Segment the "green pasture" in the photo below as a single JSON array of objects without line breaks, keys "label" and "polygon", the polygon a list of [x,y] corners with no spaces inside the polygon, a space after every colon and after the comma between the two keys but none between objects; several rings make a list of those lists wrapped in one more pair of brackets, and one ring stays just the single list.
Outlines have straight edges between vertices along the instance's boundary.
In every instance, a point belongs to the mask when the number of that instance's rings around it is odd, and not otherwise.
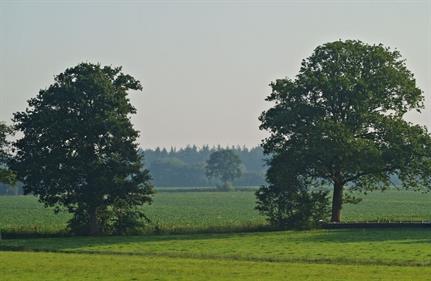
[{"label": "green pasture", "polygon": [[76,280],[110,280],[114,281],[151,280],[204,280],[208,281],[241,280],[341,280],[430,280],[431,268],[409,267],[338,265],[292,263],[259,262],[203,259],[186,259],[159,257],[126,256],[73,254],[33,253],[9,252],[0,252],[0,271],[2,275],[2,281],[18,281],[41,280],[47,281]]},{"label": "green pasture", "polygon": [[[145,207],[146,213],[152,222],[147,228],[146,232],[179,233],[210,232],[228,232],[260,229],[265,223],[265,218],[259,215],[255,208],[255,199],[253,191],[219,192],[195,191],[197,192],[160,192],[156,194],[152,205]],[[373,192],[363,197],[363,201],[356,205],[345,205],[342,211],[343,221],[412,221],[431,220],[431,193],[393,191]],[[0,228],[3,232],[26,233],[55,233],[64,231],[67,220],[71,217],[66,213],[53,214],[52,209],[46,209],[32,196],[2,196],[0,200]]]},{"label": "green pasture", "polygon": [[338,265],[290,263],[259,262],[230,260],[192,259],[185,259],[162,257],[123,256],[105,255],[36,253],[8,252],[0,252],[0,269],[2,281],[28,281],[33,280],[56,281],[66,280],[70,281],[77,280],[81,281],[86,280],[90,281],[99,280],[117,281],[150,280],[182,280],[186,281],[195,280],[218,281],[229,280],[299,280],[397,280],[401,281],[410,280],[430,280],[431,268],[387,266]]},{"label": "green pasture", "polygon": [[218,234],[160,235],[109,237],[73,237],[5,240],[0,241],[0,270],[3,280],[185,280],[431,280],[431,229],[376,229],[374,230],[329,230]]},{"label": "green pasture", "polygon": [[0,241],[0,249],[8,250],[51,251],[70,253],[96,253],[101,254],[155,256],[190,258],[244,260],[250,261],[285,262],[376,265],[421,266],[431,266],[431,229],[374,229],[294,231],[247,233],[215,234],[163,235],[155,235],[108,237],[73,237],[57,238],[17,239]]}]

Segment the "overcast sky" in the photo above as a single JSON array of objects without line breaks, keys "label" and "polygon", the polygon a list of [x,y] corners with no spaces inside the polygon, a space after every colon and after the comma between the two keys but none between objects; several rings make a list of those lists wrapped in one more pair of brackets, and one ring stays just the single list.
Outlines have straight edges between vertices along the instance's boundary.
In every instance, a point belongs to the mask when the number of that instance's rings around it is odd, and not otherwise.
[{"label": "overcast sky", "polygon": [[424,91],[427,107],[421,116],[411,115],[409,119],[431,127],[431,1],[198,1],[0,1],[0,119],[9,123],[13,112],[24,110],[28,99],[53,82],[53,76],[83,61],[123,67],[124,72],[132,75],[143,83],[143,93],[133,93],[131,98],[139,113],[132,118],[136,128],[141,131],[140,143],[144,147],[180,147],[188,144],[231,145],[257,146],[266,134],[258,130],[258,115],[268,106],[263,99],[270,93],[269,83],[277,78],[292,77],[297,74],[301,60],[310,55],[317,45],[333,40],[358,39],[370,43],[381,43],[399,50],[417,79],[418,86]]}]

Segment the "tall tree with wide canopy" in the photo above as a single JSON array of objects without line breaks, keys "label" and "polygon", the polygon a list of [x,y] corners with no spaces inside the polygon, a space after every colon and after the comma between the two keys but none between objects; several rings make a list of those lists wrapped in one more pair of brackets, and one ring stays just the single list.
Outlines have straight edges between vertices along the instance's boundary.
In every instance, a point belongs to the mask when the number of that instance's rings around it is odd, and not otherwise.
[{"label": "tall tree with wide canopy", "polygon": [[[407,69],[405,62],[398,51],[380,45],[371,45],[358,41],[347,40],[328,43],[317,47],[311,56],[303,61],[298,75],[293,79],[279,79],[271,84],[272,92],[266,99],[275,105],[260,116],[261,124],[260,128],[270,132],[270,136],[263,141],[263,146],[266,153],[272,156],[268,178],[269,182],[275,182],[280,191],[276,194],[284,192],[280,185],[280,175],[284,173],[291,176],[286,180],[284,190],[291,188],[287,182],[302,182],[328,184],[333,186],[331,222],[341,221],[341,210],[343,202],[343,194],[346,188],[362,191],[377,189],[384,189],[395,184],[390,181],[397,177],[401,182],[397,187],[418,188],[431,186],[431,139],[425,127],[412,124],[404,119],[405,114],[412,110],[419,111],[424,108],[422,91],[417,87],[413,74]],[[271,166],[280,166],[281,161],[283,169],[271,169]],[[261,189],[261,195],[265,195],[265,190]]]},{"label": "tall tree with wide canopy", "polygon": [[132,126],[129,115],[137,112],[127,97],[130,90],[142,90],[141,84],[131,76],[121,72],[121,67],[100,66],[99,64],[82,63],[56,76],[53,84],[28,101],[29,108],[14,115],[15,126],[24,136],[15,143],[17,151],[12,167],[24,184],[24,192],[35,194],[46,206],[65,207],[74,215],[69,224],[74,232],[93,234],[112,231],[120,232],[133,225],[144,216],[139,206],[152,200],[152,189],[149,172],[142,167],[142,159],[138,152],[136,140],[139,134]]}]

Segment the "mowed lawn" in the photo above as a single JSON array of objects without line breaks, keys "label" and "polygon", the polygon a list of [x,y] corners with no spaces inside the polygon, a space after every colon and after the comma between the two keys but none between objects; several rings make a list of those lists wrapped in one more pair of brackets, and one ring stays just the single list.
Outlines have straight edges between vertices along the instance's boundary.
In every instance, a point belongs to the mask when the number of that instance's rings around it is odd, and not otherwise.
[{"label": "mowed lawn", "polygon": [[284,231],[280,232],[223,234],[161,235],[118,237],[76,237],[4,240],[0,241],[0,264],[1,280],[431,280],[431,229],[386,229],[364,230],[347,230]]},{"label": "mowed lawn", "polygon": [[431,227],[420,229],[372,229],[289,231],[249,233],[170,235],[114,236],[108,237],[76,237],[25,239],[7,239],[0,241],[0,249],[7,250],[34,251],[50,251],[68,253],[91,253],[123,255],[157,256],[191,258],[227,259],[234,260],[288,262],[308,262],[340,264],[387,265],[414,266],[431,266]]},{"label": "mowed lawn", "polygon": [[[240,192],[161,192],[155,195],[154,204],[145,207],[146,213],[153,222],[147,227],[148,232],[156,231],[170,233],[217,232],[249,230],[257,229],[265,224],[265,219],[255,209],[255,197],[253,191],[242,191]],[[374,192],[367,195],[361,195],[363,201],[356,205],[345,205],[342,212],[343,221],[374,221],[379,220],[388,221],[431,220],[431,193],[426,193],[399,191],[387,191],[385,192]],[[34,232],[51,233],[64,231],[67,220],[71,217],[66,213],[53,214],[52,209],[46,209],[33,196],[1,196],[0,201],[0,228],[5,232]]]},{"label": "mowed lawn", "polygon": [[75,280],[79,281],[86,280],[90,281],[99,280],[118,281],[147,280],[182,280],[187,281],[198,280],[213,281],[233,280],[237,281],[246,280],[290,280],[294,281],[311,280],[396,280],[404,281],[409,280],[431,280],[431,268],[413,267],[354,265],[338,265],[291,263],[259,262],[228,260],[194,259],[185,259],[162,257],[123,256],[107,255],[40,253],[7,252],[0,252],[0,269],[2,281],[30,281],[39,280],[50,281]]}]

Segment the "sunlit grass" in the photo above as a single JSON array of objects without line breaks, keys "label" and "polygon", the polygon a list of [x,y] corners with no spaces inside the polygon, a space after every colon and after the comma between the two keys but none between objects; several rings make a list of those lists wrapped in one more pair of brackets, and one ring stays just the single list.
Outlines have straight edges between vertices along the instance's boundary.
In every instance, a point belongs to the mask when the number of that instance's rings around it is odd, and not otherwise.
[{"label": "sunlit grass", "polygon": [[119,237],[82,237],[6,240],[0,241],[0,249],[19,250],[40,250],[47,251],[95,253],[165,256],[172,257],[195,258],[227,259],[259,261],[296,262],[309,262],[347,264],[400,265],[431,265],[431,229],[379,229],[369,230],[353,229],[351,230],[331,230],[295,231],[227,234],[162,235]]},{"label": "sunlit grass", "polygon": [[101,255],[8,252],[0,252],[0,269],[2,281],[18,281],[41,280],[47,281],[76,280],[106,280],[110,281],[135,280],[203,280],[209,281],[238,280],[362,280],[428,280],[431,273],[431,268],[413,267],[368,266],[287,263],[259,262],[203,259],[185,259],[162,257],[123,256]]}]

